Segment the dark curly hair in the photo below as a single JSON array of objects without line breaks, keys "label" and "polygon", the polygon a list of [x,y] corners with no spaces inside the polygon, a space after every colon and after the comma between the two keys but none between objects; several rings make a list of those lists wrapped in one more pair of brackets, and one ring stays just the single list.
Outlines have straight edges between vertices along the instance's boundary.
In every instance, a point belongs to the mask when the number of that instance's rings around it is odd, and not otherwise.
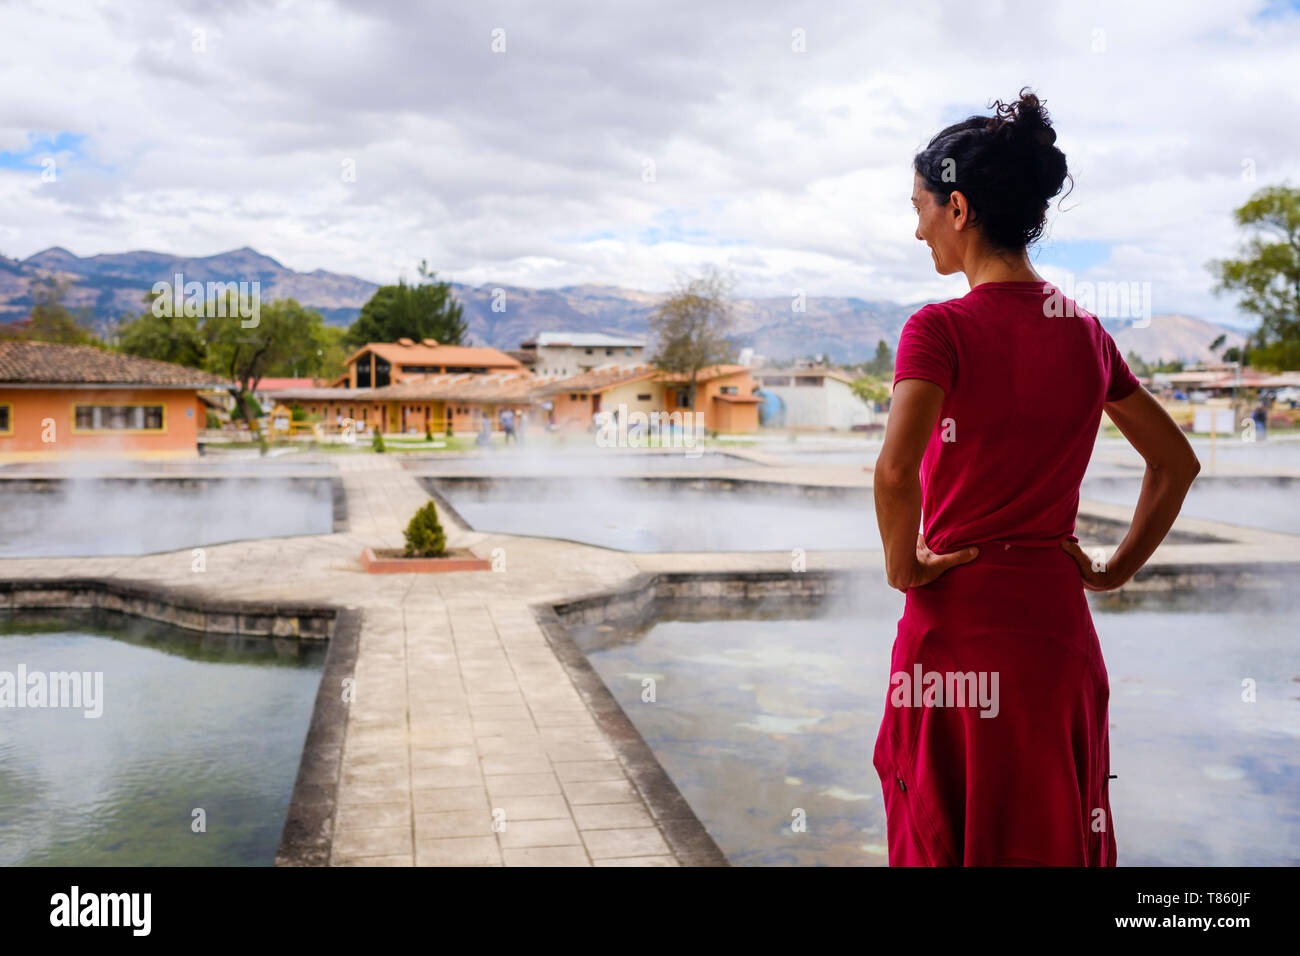
[{"label": "dark curly hair", "polygon": [[941,206],[947,204],[953,191],[961,191],[970,203],[974,222],[980,224],[989,243],[998,249],[1019,250],[1041,238],[1050,200],[1060,192],[1068,175],[1065,153],[1055,146],[1056,135],[1042,101],[1027,87],[1020,91],[1018,102],[994,101],[992,116],[974,116],[941,130],[914,159],[914,168]]}]

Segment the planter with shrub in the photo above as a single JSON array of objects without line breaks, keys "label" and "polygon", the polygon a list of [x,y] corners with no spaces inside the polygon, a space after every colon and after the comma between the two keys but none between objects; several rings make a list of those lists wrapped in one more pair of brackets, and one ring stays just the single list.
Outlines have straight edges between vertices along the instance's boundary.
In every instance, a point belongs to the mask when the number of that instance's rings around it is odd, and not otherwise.
[{"label": "planter with shrub", "polygon": [[439,521],[435,502],[429,501],[414,514],[405,531],[406,549],[364,549],[361,557],[362,565],[368,573],[428,573],[491,570],[491,561],[477,557],[468,549],[447,549],[446,534]]}]

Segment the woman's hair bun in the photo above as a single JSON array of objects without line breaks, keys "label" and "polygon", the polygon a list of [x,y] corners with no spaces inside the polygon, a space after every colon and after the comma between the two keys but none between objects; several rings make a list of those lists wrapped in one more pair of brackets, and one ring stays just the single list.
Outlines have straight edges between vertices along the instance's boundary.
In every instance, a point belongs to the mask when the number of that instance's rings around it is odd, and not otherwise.
[{"label": "woman's hair bun", "polygon": [[914,158],[914,167],[941,205],[946,205],[953,191],[960,190],[971,205],[975,218],[992,244],[1001,248],[1019,249],[1041,237],[1045,224],[1048,204],[1070,178],[1065,155],[1055,144],[1057,137],[1043,102],[1027,87],[1012,102],[993,101],[993,115],[977,115],[945,128]]},{"label": "woman's hair bun", "polygon": [[1050,124],[1050,119],[1042,102],[1032,91],[1025,87],[1020,93],[1018,100],[1008,103],[996,99],[993,105],[994,115],[987,120],[990,130],[1006,137],[1010,140],[1022,142],[1031,139],[1041,145],[1050,146],[1056,142],[1056,133]]}]

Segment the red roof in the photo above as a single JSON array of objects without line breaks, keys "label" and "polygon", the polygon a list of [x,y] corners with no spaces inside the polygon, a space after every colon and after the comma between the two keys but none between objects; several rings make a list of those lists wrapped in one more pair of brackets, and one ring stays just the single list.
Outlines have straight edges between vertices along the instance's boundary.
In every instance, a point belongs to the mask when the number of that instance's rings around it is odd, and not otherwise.
[{"label": "red roof", "polygon": [[314,378],[286,378],[266,377],[261,379],[258,387],[258,391],[275,391],[289,389],[313,388],[316,383]]}]

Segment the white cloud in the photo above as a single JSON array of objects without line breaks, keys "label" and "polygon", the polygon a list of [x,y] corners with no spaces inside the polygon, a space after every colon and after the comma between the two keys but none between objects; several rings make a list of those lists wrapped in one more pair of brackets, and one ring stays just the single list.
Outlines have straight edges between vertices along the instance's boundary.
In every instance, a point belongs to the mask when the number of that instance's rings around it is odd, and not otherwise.
[{"label": "white cloud", "polygon": [[[712,261],[735,269],[742,293],[788,295],[792,290],[908,301],[962,293],[962,281],[934,276],[909,207],[911,155],[940,127],[1030,83],[1047,99],[1078,184],[1051,226],[1052,240],[1110,243],[1113,256],[1078,278],[1147,280],[1181,311],[1228,319],[1232,302],[1212,297],[1205,260],[1233,253],[1239,239],[1230,213],[1260,184],[1300,179],[1298,57],[1300,18],[1253,0],[1189,6],[1173,2],[844,4],[784,12],[737,0],[596,6],[568,1],[461,8],[342,0],[337,3],[135,3],[128,6],[33,4],[0,8],[7,55],[1,63],[0,150],[22,149],[29,134],[84,133],[81,150],[50,184],[31,171],[0,168],[0,252],[21,257],[55,244],[83,254],[146,248],[202,255],[249,244],[300,270],[325,268],[383,281],[427,258],[440,275],[462,281],[544,286],[591,282],[664,290],[679,270]],[[637,237],[673,224],[689,231],[651,245]],[[505,29],[507,53],[489,50],[494,28]],[[806,31],[807,53],[790,49],[795,29]],[[655,161],[656,182],[642,181],[645,159]],[[355,162],[356,182],[343,182],[343,161]],[[1258,181],[1241,179],[1245,159],[1253,161]]]}]

